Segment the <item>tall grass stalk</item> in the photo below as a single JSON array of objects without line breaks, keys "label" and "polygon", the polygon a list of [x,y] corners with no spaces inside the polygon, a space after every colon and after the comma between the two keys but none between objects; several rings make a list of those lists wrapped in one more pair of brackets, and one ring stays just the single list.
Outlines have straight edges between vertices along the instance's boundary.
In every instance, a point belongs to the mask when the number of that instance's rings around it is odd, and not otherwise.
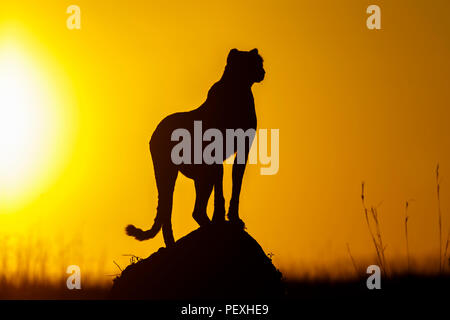
[{"label": "tall grass stalk", "polygon": [[363,181],[362,184],[362,191],[361,196],[362,204],[368,229],[374,245],[377,256],[378,262],[384,274],[386,274],[384,263],[382,256],[382,251],[383,249],[377,241],[377,239],[376,239],[370,223],[368,211],[367,207],[365,203],[365,192],[364,194],[365,185]]},{"label": "tall grass stalk", "polygon": [[357,277],[360,277],[360,273],[358,269],[357,265],[354,259],[352,254],[351,253],[350,247],[348,243],[346,243],[348,253],[355,271]]},{"label": "tall grass stalk", "polygon": [[446,261],[448,266],[449,265],[450,267],[450,258],[449,258],[447,263],[447,257],[448,249],[450,242],[450,230],[447,236],[446,244],[444,253],[443,258],[443,262],[444,266],[443,267],[443,271],[445,271],[446,265]]},{"label": "tall grass stalk", "polygon": [[438,212],[438,216],[439,236],[439,272],[442,272],[443,261],[442,256],[442,215],[441,211],[440,194],[439,170],[439,162],[436,167],[436,182],[437,192]]},{"label": "tall grass stalk", "polygon": [[409,249],[408,230],[408,218],[409,220],[408,211],[409,203],[410,202],[406,201],[405,208],[405,221],[404,219],[405,227],[405,235],[406,245],[407,263],[407,268],[408,274],[410,271],[410,254]]},{"label": "tall grass stalk", "polygon": [[385,252],[386,246],[383,245],[382,237],[381,234],[379,221],[378,216],[378,212],[376,208],[375,207],[371,207],[371,209],[372,217],[375,223],[376,232],[378,240],[379,251],[380,251],[384,269],[386,276],[387,274],[387,265],[385,256]]}]

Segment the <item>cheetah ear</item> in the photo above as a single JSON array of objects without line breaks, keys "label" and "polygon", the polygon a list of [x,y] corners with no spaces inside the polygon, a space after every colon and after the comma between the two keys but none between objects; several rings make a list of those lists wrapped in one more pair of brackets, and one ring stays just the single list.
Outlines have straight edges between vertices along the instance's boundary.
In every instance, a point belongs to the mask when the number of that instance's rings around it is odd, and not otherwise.
[{"label": "cheetah ear", "polygon": [[232,61],[239,51],[235,48],[233,49],[231,49],[228,55],[227,60],[227,64],[228,64]]},{"label": "cheetah ear", "polygon": [[258,50],[259,49],[255,48],[251,50],[250,53],[258,55],[256,54],[258,54]]}]

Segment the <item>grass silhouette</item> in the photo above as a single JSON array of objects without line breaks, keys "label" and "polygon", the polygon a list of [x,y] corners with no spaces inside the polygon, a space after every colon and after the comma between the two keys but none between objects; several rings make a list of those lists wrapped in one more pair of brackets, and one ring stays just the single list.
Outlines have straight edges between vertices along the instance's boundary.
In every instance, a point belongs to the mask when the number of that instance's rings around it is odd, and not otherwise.
[{"label": "grass silhouette", "polygon": [[[78,240],[68,241],[61,240],[49,244],[33,236],[23,239],[14,239],[10,236],[2,236],[0,240],[0,299],[103,299],[108,298],[113,282],[113,278],[119,276],[125,268],[113,261],[117,266],[117,272],[113,274],[96,273],[83,274],[82,290],[68,290],[66,286],[67,275],[63,270],[58,276],[48,271],[50,265],[57,265],[59,269],[66,270],[68,258],[67,248],[73,248]],[[441,179],[438,165],[436,169],[436,186],[438,210],[437,224],[439,235],[439,267],[431,269],[430,261],[435,260],[436,256],[422,259],[419,264],[411,255],[410,238],[415,236],[409,232],[408,228],[411,218],[408,212],[412,199],[405,202],[404,221],[404,228],[406,259],[406,264],[399,259],[391,261],[387,261],[385,253],[386,245],[381,232],[381,221],[377,206],[366,206],[365,183],[362,184],[361,197],[364,217],[375,252],[375,258],[385,276],[382,280],[382,287],[403,294],[409,294],[408,290],[430,292],[440,292],[448,287],[450,275],[450,261],[449,257],[450,231],[444,242],[443,231],[443,213],[441,207]],[[349,243],[346,243],[349,259],[350,269],[355,271],[335,279],[325,272],[312,278],[307,275],[283,279],[286,286],[286,297],[293,299],[302,298],[352,296],[365,295],[368,291],[365,285],[367,275],[364,268],[372,263],[360,260],[352,254]],[[139,264],[143,259],[131,254],[123,254],[128,258],[131,266]],[[426,268],[421,268],[420,263],[426,264]],[[60,246],[55,248],[56,242]],[[53,246],[52,250],[48,249]]]}]

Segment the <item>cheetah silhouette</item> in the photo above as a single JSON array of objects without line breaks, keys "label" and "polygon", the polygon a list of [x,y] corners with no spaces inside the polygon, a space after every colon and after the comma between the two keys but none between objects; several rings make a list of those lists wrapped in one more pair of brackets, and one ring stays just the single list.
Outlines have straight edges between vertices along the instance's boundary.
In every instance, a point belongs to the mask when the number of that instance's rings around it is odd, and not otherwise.
[{"label": "cheetah silhouette", "polygon": [[[240,51],[233,48],[228,54],[226,67],[220,80],[211,87],[208,93],[206,101],[199,107],[191,111],[172,114],[163,119],[156,128],[150,140],[150,150],[152,158],[158,192],[158,202],[156,218],[151,229],[144,231],[130,224],[126,228],[126,233],[141,241],[155,237],[162,228],[163,236],[167,248],[175,244],[171,219],[174,187],[179,172],[194,180],[196,195],[193,218],[201,227],[207,225],[211,222],[207,214],[207,204],[214,187],[214,209],[212,223],[220,223],[225,221],[225,200],[223,194],[223,161],[239,151],[234,142],[234,150],[226,150],[224,142],[223,160],[219,163],[207,164],[184,163],[176,164],[172,161],[171,154],[173,148],[178,142],[171,140],[173,131],[180,128],[188,130],[191,136],[194,137],[194,121],[201,121],[203,130],[214,128],[220,130],[222,137],[226,137],[226,129],[241,129],[246,132],[250,129],[256,130],[257,122],[254,100],[251,88],[254,83],[262,82],[266,73],[263,67],[263,60],[256,49],[249,51]],[[244,223],[239,217],[239,198],[241,190],[242,182],[250,148],[255,134],[246,137],[245,144],[244,161],[237,161],[242,155],[237,154],[234,161],[232,171],[232,194],[227,216],[229,221],[234,223],[241,228],[245,227]],[[192,146],[191,155],[195,152]]]}]

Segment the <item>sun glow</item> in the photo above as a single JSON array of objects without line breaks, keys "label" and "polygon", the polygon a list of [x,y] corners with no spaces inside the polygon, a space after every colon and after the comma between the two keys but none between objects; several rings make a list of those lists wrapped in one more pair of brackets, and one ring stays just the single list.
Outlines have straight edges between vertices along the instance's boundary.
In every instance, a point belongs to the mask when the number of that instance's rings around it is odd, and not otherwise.
[{"label": "sun glow", "polygon": [[0,207],[4,213],[6,208],[16,207],[25,203],[29,199],[42,192],[55,177],[58,170],[61,166],[63,155],[63,142],[70,130],[63,127],[64,112],[60,109],[60,96],[56,87],[51,85],[53,80],[40,70],[40,65],[14,46],[0,44]]}]

